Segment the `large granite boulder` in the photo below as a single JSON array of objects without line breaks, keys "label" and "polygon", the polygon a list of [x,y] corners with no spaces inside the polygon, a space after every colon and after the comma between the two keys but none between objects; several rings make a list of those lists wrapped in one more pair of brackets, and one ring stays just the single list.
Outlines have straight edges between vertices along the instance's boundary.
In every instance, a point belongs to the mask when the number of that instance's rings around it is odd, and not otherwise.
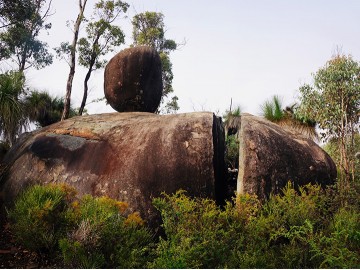
[{"label": "large granite boulder", "polygon": [[[212,113],[207,112],[172,115],[160,115],[138,112],[83,116],[71,118],[22,136],[6,155],[1,168],[6,169],[0,178],[0,200],[8,204],[12,203],[16,195],[29,185],[37,183],[54,183],[65,182],[75,187],[80,194],[104,195],[129,203],[130,210],[137,211],[153,225],[159,224],[159,216],[152,206],[152,198],[158,196],[163,192],[172,193],[179,189],[186,189],[189,195],[213,198],[220,204],[233,195],[227,191],[231,183],[226,180],[224,166],[224,132],[221,120]],[[232,188],[232,192],[257,194],[261,200],[266,200],[271,193],[279,193],[289,180],[297,187],[309,183],[332,184],[336,176],[336,167],[330,157],[314,142],[301,136],[285,130],[281,127],[262,118],[242,113],[238,135],[240,143],[237,188]]]},{"label": "large granite boulder", "polygon": [[106,99],[113,109],[119,112],[130,112],[134,111],[147,112],[155,112],[160,104],[163,89],[162,78],[162,70],[160,57],[156,50],[150,47],[144,46],[139,46],[126,49],[118,53],[110,60],[105,69],[104,78],[104,91]]},{"label": "large granite boulder", "polygon": [[241,114],[241,124],[238,136],[240,144],[239,157],[239,169],[237,187],[237,192],[241,194],[246,193],[257,194],[261,200],[265,200],[272,193],[279,193],[289,180],[297,187],[309,183],[325,185],[334,183],[337,174],[334,162],[324,150],[311,140],[289,131],[287,131],[278,125],[259,117],[248,114]]},{"label": "large granite boulder", "polygon": [[153,197],[159,196],[162,192],[173,193],[179,189],[186,189],[190,195],[207,197],[215,199],[220,203],[224,200],[224,155],[224,132],[221,121],[212,113],[207,112],[172,115],[159,115],[147,113],[135,112],[131,113],[117,113],[76,117],[46,127],[23,136],[4,158],[7,171],[0,183],[0,199],[8,203],[13,202],[15,196],[27,186],[36,183],[56,183],[65,182],[75,187],[80,194],[104,195],[129,203],[130,210],[139,211],[144,218],[153,222],[158,216],[151,203]]}]

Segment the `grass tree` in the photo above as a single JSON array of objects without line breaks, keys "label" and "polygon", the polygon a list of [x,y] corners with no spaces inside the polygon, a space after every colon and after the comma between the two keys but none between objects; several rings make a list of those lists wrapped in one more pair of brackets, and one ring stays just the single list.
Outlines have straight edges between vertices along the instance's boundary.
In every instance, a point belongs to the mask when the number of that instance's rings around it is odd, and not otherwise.
[{"label": "grass tree", "polygon": [[26,129],[27,125],[27,119],[26,114],[24,109],[24,105],[21,97],[24,93],[25,78],[22,72],[9,71],[0,75],[0,132],[3,137],[5,142],[9,144],[10,146],[13,145],[17,137],[23,129]]},{"label": "grass tree", "polygon": [[265,101],[265,102],[261,107],[262,113],[264,117],[268,120],[273,122],[280,123],[286,120],[286,116],[285,112],[283,108],[282,102],[279,96],[275,95],[269,100]]},{"label": "grass tree", "polygon": [[265,101],[263,105],[261,105],[262,116],[266,119],[294,132],[299,133],[309,138],[310,139],[315,140],[319,137],[316,131],[316,122],[310,118],[301,114],[299,109],[299,105],[295,103],[290,106],[283,107],[282,101],[280,97],[275,95],[269,100]]},{"label": "grass tree", "polygon": [[[57,122],[61,120],[62,115],[64,106],[64,100],[61,98],[51,96],[50,94],[44,91],[40,92],[35,90],[29,93],[24,99],[25,103],[24,103],[29,120],[35,123],[40,127],[44,127]],[[69,112],[69,116],[71,117],[76,115],[76,111],[70,106]]]},{"label": "grass tree", "polygon": [[224,116],[223,114],[225,129],[225,131],[227,135],[231,135],[236,134],[240,126],[241,116],[241,110],[240,106],[238,106],[233,110],[231,109],[225,112]]}]

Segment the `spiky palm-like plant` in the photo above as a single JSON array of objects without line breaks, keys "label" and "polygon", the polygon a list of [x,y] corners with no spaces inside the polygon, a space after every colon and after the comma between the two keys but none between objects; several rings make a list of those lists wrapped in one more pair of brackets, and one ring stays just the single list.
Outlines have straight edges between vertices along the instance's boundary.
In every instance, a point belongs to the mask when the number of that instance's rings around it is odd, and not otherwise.
[{"label": "spiky palm-like plant", "polygon": [[23,103],[21,97],[24,92],[25,78],[22,72],[17,72],[11,71],[0,74],[0,133],[4,139],[9,145],[13,145],[15,141],[17,136],[22,130],[26,129],[28,123]]},{"label": "spiky palm-like plant", "polygon": [[235,108],[235,110],[226,111],[224,116],[223,116],[225,121],[224,122],[226,132],[228,135],[235,134],[238,130],[240,126],[241,116],[241,110],[240,106],[239,106]]},{"label": "spiky palm-like plant", "polygon": [[[41,127],[47,126],[61,120],[61,118],[64,106],[64,102],[62,98],[54,97],[50,96],[47,92],[44,91],[40,92],[35,90],[30,92],[30,94],[25,98],[25,102],[29,118],[29,120],[33,122],[37,122]],[[70,108],[70,117],[76,115],[75,109]]]},{"label": "spiky palm-like plant", "polygon": [[282,103],[280,97],[275,95],[271,100],[267,100],[261,107],[263,115],[267,120],[274,122],[279,122],[284,120],[285,116],[285,115],[284,111],[282,107]]},{"label": "spiky palm-like plant", "polygon": [[314,140],[318,139],[318,135],[316,131],[316,122],[299,114],[298,111],[298,104],[294,104],[290,106],[287,106],[284,110],[280,96],[275,95],[271,99],[266,101],[261,107],[263,117],[272,122],[276,123],[281,126],[294,132],[299,133],[310,139]]}]

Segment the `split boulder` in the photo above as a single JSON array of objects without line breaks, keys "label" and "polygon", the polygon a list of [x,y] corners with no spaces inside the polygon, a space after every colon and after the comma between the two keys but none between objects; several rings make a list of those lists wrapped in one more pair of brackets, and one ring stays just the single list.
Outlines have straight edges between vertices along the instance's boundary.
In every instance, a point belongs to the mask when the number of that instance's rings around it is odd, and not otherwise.
[{"label": "split boulder", "polygon": [[33,184],[66,183],[76,188],[80,194],[91,194],[95,196],[106,196],[129,203],[130,210],[137,211],[151,223],[159,216],[152,206],[152,199],[164,192],[171,194],[180,189],[186,189],[189,195],[223,200],[222,187],[226,185],[221,182],[224,178],[224,132],[221,121],[212,113],[207,112],[171,115],[159,115],[147,113],[135,112],[131,113],[117,113],[74,117],[30,133],[22,137],[6,156],[4,161],[8,169],[6,176],[1,183],[1,200],[9,204],[25,187]]},{"label": "split boulder", "polygon": [[324,150],[311,140],[304,137],[284,129],[278,125],[259,117],[248,114],[241,114],[241,124],[238,136],[240,141],[239,160],[239,169],[237,185],[237,192],[241,194],[244,193],[256,194],[262,200],[267,199],[271,193],[279,193],[290,180],[295,188],[310,183],[324,185],[333,184],[336,178],[337,173],[335,164],[328,154]]}]

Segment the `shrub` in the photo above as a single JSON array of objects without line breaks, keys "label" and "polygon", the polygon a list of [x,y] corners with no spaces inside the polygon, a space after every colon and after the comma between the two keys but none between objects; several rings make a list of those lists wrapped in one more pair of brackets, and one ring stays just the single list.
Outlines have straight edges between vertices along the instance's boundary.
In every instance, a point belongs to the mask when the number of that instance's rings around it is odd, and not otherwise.
[{"label": "shrub", "polygon": [[[344,233],[344,225],[331,221],[331,213],[327,209],[328,200],[323,190],[318,186],[308,185],[296,191],[290,183],[283,190],[282,194],[270,196],[269,201],[261,205],[256,196],[246,194],[237,196],[235,204],[228,202],[223,209],[219,208],[213,200],[187,197],[185,191],[180,191],[172,195],[163,194],[163,196],[154,200],[155,207],[161,212],[166,238],[160,238],[155,251],[156,258],[149,266],[157,268],[317,268],[321,266],[337,266],[333,264],[326,264],[322,263],[325,259],[321,252],[326,252],[327,245],[320,241],[321,237],[327,240],[333,236],[329,228],[341,227],[342,235],[352,235],[351,241],[346,242],[344,238],[336,238],[342,247],[352,247],[343,265],[353,266],[356,261],[350,258],[355,258],[354,250],[358,250],[358,242],[359,231],[354,218],[349,224]],[[336,258],[340,259],[339,254],[333,254]],[[342,215],[347,220],[351,217]],[[335,216],[335,221],[341,219]]]},{"label": "shrub", "polygon": [[72,267],[89,268],[143,268],[151,257],[149,255],[149,248],[152,241],[152,236],[138,213],[127,213],[127,204],[106,197],[94,198],[88,194],[77,200],[75,190],[67,185],[35,185],[26,190],[15,202],[15,206],[9,213],[12,224],[12,228],[18,242],[28,249],[41,252],[52,257],[57,256],[60,250],[65,265]]},{"label": "shrub", "polygon": [[166,235],[166,239],[160,238],[156,251],[157,256],[154,262],[151,266],[157,268],[222,268],[231,267],[230,256],[233,248],[243,244],[243,238],[242,234],[245,222],[245,220],[241,219],[231,203],[227,203],[223,210],[218,207],[213,200],[197,198],[192,199],[186,196],[184,191],[179,191],[170,196],[163,193],[163,198],[158,198],[154,200],[155,207],[160,211],[163,221],[163,225]]},{"label": "shrub", "polygon": [[360,268],[360,256],[359,252],[360,248],[360,213],[352,209],[346,208],[340,208],[334,216],[333,220],[329,227],[329,231],[325,233],[319,233],[318,237],[311,243],[314,255],[313,258],[320,260],[320,267],[325,268]]},{"label": "shrub", "polygon": [[153,201],[154,205],[161,213],[165,237],[160,237],[156,244],[152,242],[153,238],[138,213],[130,213],[126,204],[106,197],[95,198],[87,194],[79,199],[75,198],[75,191],[67,186],[34,186],[23,193],[16,202],[15,207],[10,213],[14,231],[18,241],[31,250],[46,251],[53,255],[58,246],[66,265],[73,268],[143,268],[147,267],[166,268],[360,268],[360,212],[357,206],[342,207],[337,203],[329,205],[329,201],[338,201],[333,197],[329,197],[329,191],[325,192],[318,186],[308,185],[296,191],[289,183],[279,195],[272,195],[262,206],[256,196],[247,194],[241,195],[221,208],[213,200],[201,198],[189,198],[183,190],[171,195],[164,194]]},{"label": "shrub", "polygon": [[16,240],[29,249],[37,251],[48,251],[56,248],[58,239],[59,239],[65,235],[67,225],[66,216],[67,207],[68,207],[75,195],[75,190],[65,185],[50,185],[46,186],[36,185],[23,192],[15,203],[15,207],[9,211],[9,217],[12,223],[12,227]]},{"label": "shrub", "polygon": [[95,198],[86,194],[80,201],[74,202],[68,213],[68,217],[76,225],[68,232],[68,236],[60,240],[60,248],[62,252],[65,264],[71,267],[90,268],[142,268],[146,265],[149,246],[152,240],[149,230],[144,227],[144,222],[137,212],[125,215],[128,204],[105,197]]},{"label": "shrub", "polygon": [[315,232],[325,227],[328,216],[328,212],[326,209],[326,202],[324,194],[320,186],[312,185],[308,185],[299,188],[298,193],[289,182],[286,187],[282,190],[282,194],[275,195],[271,195],[269,201],[265,203],[262,209],[261,214],[251,227],[259,227],[263,229],[262,235],[268,242],[266,247],[269,251],[269,253],[274,255],[276,259],[273,263],[272,267],[277,268],[310,268],[315,267],[316,262],[311,260],[311,248],[310,243],[315,236]]}]

